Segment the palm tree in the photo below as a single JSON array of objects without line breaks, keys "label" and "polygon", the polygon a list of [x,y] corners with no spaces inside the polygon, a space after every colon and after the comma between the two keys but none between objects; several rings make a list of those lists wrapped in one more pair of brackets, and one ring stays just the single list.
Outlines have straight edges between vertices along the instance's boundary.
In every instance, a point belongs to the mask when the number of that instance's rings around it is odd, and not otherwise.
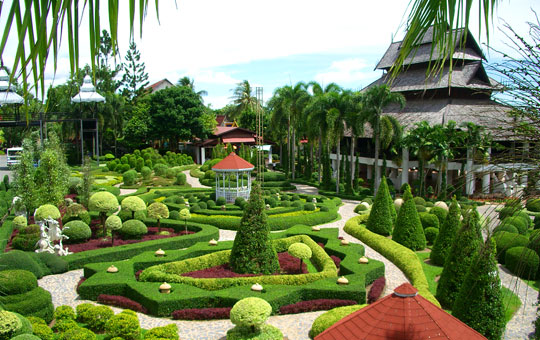
[{"label": "palm tree", "polygon": [[447,185],[447,168],[448,160],[453,158],[455,155],[455,151],[458,146],[463,144],[463,140],[462,135],[457,128],[455,121],[449,121],[446,125],[438,124],[434,125],[430,137],[433,144],[433,162],[438,165],[439,169],[438,188],[437,192],[439,198],[443,200],[447,199],[446,189]]},{"label": "palm tree", "polygon": [[[194,79],[184,76],[178,80],[176,85],[179,86],[184,86],[188,87],[194,91],[195,91]],[[203,96],[207,96],[208,94],[208,92],[204,90],[202,90],[195,93],[201,98],[201,102]]]},{"label": "palm tree", "polygon": [[[360,92],[354,92],[351,96],[351,110],[345,119],[346,125],[350,130],[351,134],[350,157],[351,160],[350,165],[351,181],[353,180],[355,172],[355,163],[354,159],[356,142],[357,137],[364,134],[364,130],[365,122],[363,118],[362,112],[364,109],[364,93]],[[351,186],[354,183],[350,183]]]},{"label": "palm tree", "polygon": [[415,128],[409,131],[403,142],[417,157],[419,162],[419,172],[420,186],[418,196],[424,196],[424,165],[431,160],[433,156],[433,150],[434,150],[432,137],[433,129],[426,120],[415,124]]},{"label": "palm tree", "polygon": [[[389,150],[390,146],[394,146],[390,149],[394,152],[393,153],[397,154],[395,147],[400,144],[401,140],[403,136],[403,129],[401,125],[396,118],[384,114],[381,118],[381,150],[384,151]],[[383,166],[385,163],[386,157],[386,153],[384,153],[383,160]],[[382,174],[385,176],[387,174]]]},{"label": "palm tree", "polygon": [[233,91],[233,95],[231,98],[233,102],[234,109],[230,111],[230,117],[228,118],[234,119],[238,118],[243,114],[247,112],[256,112],[256,110],[260,108],[261,105],[253,94],[253,88],[247,79],[239,83]]},{"label": "palm tree", "polygon": [[384,108],[393,103],[399,104],[402,109],[405,105],[405,99],[402,94],[395,92],[391,92],[390,88],[385,84],[378,86],[374,86],[368,89],[365,93],[364,102],[363,119],[369,123],[373,131],[373,137],[375,146],[374,165],[375,170],[374,187],[374,192],[376,195],[380,181],[381,176],[378,164],[381,141],[381,119]]}]

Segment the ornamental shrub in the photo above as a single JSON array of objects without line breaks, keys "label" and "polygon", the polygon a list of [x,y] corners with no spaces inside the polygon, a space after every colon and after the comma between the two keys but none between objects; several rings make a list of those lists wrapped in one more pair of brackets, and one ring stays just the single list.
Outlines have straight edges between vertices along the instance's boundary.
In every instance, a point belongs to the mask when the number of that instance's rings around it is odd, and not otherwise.
[{"label": "ornamental shrub", "polygon": [[9,269],[0,271],[0,284],[2,295],[6,295],[21,294],[32,290],[38,286],[36,276],[30,272],[26,270],[16,269]]},{"label": "ornamental shrub", "polygon": [[148,180],[150,179],[152,174],[152,170],[147,166],[143,166],[140,171],[142,176],[143,180]]},{"label": "ornamental shrub", "polygon": [[455,301],[452,311],[454,316],[489,339],[500,339],[505,329],[505,307],[503,304],[501,289],[501,284],[498,273],[497,263],[495,259],[495,245],[492,239],[488,239],[479,252],[475,255]]},{"label": "ornamental shrub", "polygon": [[535,280],[537,276],[540,259],[536,252],[534,250],[524,247],[520,246],[518,247],[514,247],[507,250],[505,256],[505,266],[513,273],[521,278],[529,280]]},{"label": "ornamental shrub", "polygon": [[106,330],[106,324],[114,317],[114,313],[110,307],[104,306],[94,306],[87,311],[85,316],[87,325],[90,329],[94,331],[99,332]]},{"label": "ornamental shrub", "polygon": [[185,185],[187,182],[187,175],[182,172],[181,172],[176,175],[176,180],[175,184],[180,185]]},{"label": "ornamental shrub", "polygon": [[504,231],[494,233],[493,238],[496,245],[496,256],[500,264],[504,264],[506,256],[506,251],[511,248],[521,246],[525,246],[529,243],[529,239],[523,235],[516,235],[515,233],[511,233]]},{"label": "ornamental shrub", "polygon": [[534,199],[529,199],[526,204],[526,209],[532,212],[540,212],[540,199],[538,198],[532,198]]},{"label": "ornamental shrub", "polygon": [[427,212],[427,208],[423,205],[416,205],[415,207],[417,212],[420,213]]},{"label": "ornamental shrub", "polygon": [[373,232],[381,235],[386,236],[390,235],[392,232],[393,223],[392,219],[391,208],[389,202],[389,198],[390,194],[388,190],[387,182],[384,176],[383,176],[374,202],[366,225],[367,229]]},{"label": "ornamental shrub", "polygon": [[128,170],[122,174],[124,185],[131,186],[135,184],[137,180],[137,171],[135,170]]},{"label": "ornamental shrub", "polygon": [[248,297],[237,302],[232,308],[230,314],[231,322],[237,326],[251,329],[253,333],[264,324],[272,312],[272,308],[270,304],[261,298],[253,297]]},{"label": "ornamental shrub", "polygon": [[[434,215],[437,216],[437,217],[439,221],[439,225],[442,226],[442,225],[445,220],[449,210],[449,208],[446,209],[440,206],[435,206],[430,209],[429,213]],[[445,203],[443,202],[442,202],[440,203]]]},{"label": "ornamental shrub", "polygon": [[178,326],[175,324],[169,324],[169,325],[158,327],[153,328],[147,331],[144,336],[145,340],[156,340],[160,339],[161,340],[166,339],[177,340],[179,339],[178,332]]},{"label": "ornamental shrub", "polygon": [[92,236],[92,232],[89,226],[85,222],[77,220],[73,220],[64,225],[63,234],[69,238],[65,241],[68,243],[78,243],[83,242],[87,240]]},{"label": "ornamental shrub", "polygon": [[386,283],[386,280],[384,276],[377,278],[373,283],[372,286],[368,293],[367,298],[367,303],[370,304],[375,302],[380,298],[384,291]]},{"label": "ornamental shrub", "polygon": [[70,306],[66,305],[62,305],[57,307],[54,312],[54,317],[57,321],[66,319],[69,320],[74,320],[76,319],[76,315],[74,309]]},{"label": "ornamental shrub", "polygon": [[96,337],[95,333],[88,329],[80,327],[78,327],[69,330],[59,335],[59,340],[94,340],[97,338]]},{"label": "ornamental shrub", "polygon": [[43,339],[33,334],[21,334],[11,338],[13,340],[40,340]]},{"label": "ornamental shrub", "polygon": [[530,216],[524,211],[522,210],[523,211],[518,211],[517,213],[513,215],[513,217],[517,217],[521,219],[527,227],[528,228],[531,226],[533,221],[532,221]]},{"label": "ornamental shrub", "polygon": [[409,187],[404,194],[404,202],[400,209],[392,236],[392,240],[405,246],[413,250],[423,250],[426,246],[426,239],[422,225],[416,209],[412,195]]},{"label": "ornamental shrub", "polygon": [[124,199],[123,199],[121,204],[122,210],[126,211],[131,212],[132,216],[132,219],[136,218],[135,217],[135,212],[140,211],[146,210],[146,205],[145,203],[140,197],[136,196],[129,196]]},{"label": "ornamental shrub", "polygon": [[140,337],[141,330],[138,317],[130,314],[122,312],[117,314],[113,316],[106,322],[105,327],[105,331],[108,336],[112,338],[119,337],[125,340],[138,340]]},{"label": "ornamental shrub", "polygon": [[176,170],[173,168],[167,168],[165,172],[165,177],[169,179],[171,179],[175,177],[176,175]]},{"label": "ornamental shrub", "polygon": [[16,332],[22,328],[22,323],[15,313],[8,311],[0,310],[0,340],[7,340],[11,339]]},{"label": "ornamental shrub", "polygon": [[476,225],[479,218],[478,213],[475,211],[467,216],[452,243],[452,246],[445,260],[444,267],[439,280],[439,284],[437,288],[436,297],[443,307],[450,308],[453,306],[471,264],[473,256],[477,253],[481,243],[480,237],[476,229]]},{"label": "ornamental shrub", "polygon": [[159,202],[155,202],[151,204],[150,204],[147,210],[149,219],[150,218],[158,220],[157,221],[158,233],[160,230],[160,220],[169,218],[169,211],[168,207],[164,204]]},{"label": "ornamental shrub", "polygon": [[89,200],[89,209],[94,211],[98,211],[100,214],[101,224],[103,227],[103,234],[106,235],[106,230],[105,221],[107,213],[115,212],[118,208],[119,204],[117,198],[112,194],[106,191],[100,191],[102,192],[97,192],[92,195]]},{"label": "ornamental shrub", "polygon": [[53,340],[54,338],[54,333],[50,327],[48,327],[44,322],[43,324],[37,323],[32,323],[33,330],[33,334],[40,338],[38,339],[45,340]]},{"label": "ornamental shrub", "polygon": [[0,266],[3,270],[10,269],[23,269],[28,271],[35,275],[39,279],[44,275],[42,270],[39,264],[27,253],[23,251],[17,250],[13,250],[11,251],[0,255]]},{"label": "ornamental shrub", "polygon": [[340,320],[353,313],[367,306],[366,304],[362,305],[355,305],[335,308],[317,317],[313,323],[308,335],[312,338],[314,338],[318,335],[324,331],[329,328]]},{"label": "ornamental shrub", "polygon": [[418,197],[414,197],[414,204],[416,205],[420,205],[425,206],[426,204],[426,202],[424,198],[417,196]]},{"label": "ornamental shrub", "polygon": [[504,231],[512,233],[519,234],[519,232],[517,228],[513,225],[511,224],[505,223],[497,226],[493,231],[493,233]]},{"label": "ornamental shrub", "polygon": [[315,211],[316,207],[313,203],[306,203],[304,206],[304,210],[307,211]]},{"label": "ornamental shrub", "polygon": [[148,313],[147,309],[141,305],[141,304],[126,297],[118,295],[112,295],[100,294],[97,298],[97,302],[108,305],[126,309],[127,310],[135,311],[143,313]]},{"label": "ornamental shrub", "polygon": [[40,233],[38,232],[39,233],[27,234],[20,234],[16,236],[12,239],[12,245],[11,243],[12,248],[24,251],[28,251],[32,252],[36,249],[36,245],[37,243],[40,239]]},{"label": "ornamental shrub", "polygon": [[512,206],[504,206],[499,212],[499,218],[501,221],[505,219],[507,217],[512,216],[517,212],[520,210]]},{"label": "ornamental shrub", "polygon": [[168,169],[167,165],[159,163],[154,165],[153,169],[156,176],[165,176],[166,170]]},{"label": "ornamental shrub", "polygon": [[245,200],[243,197],[236,197],[235,201],[234,202],[235,205],[240,207],[242,208],[246,201]]},{"label": "ornamental shrub", "polygon": [[224,205],[226,204],[226,200],[225,197],[221,197],[223,196],[219,197],[218,197],[216,201],[216,205],[219,206]]},{"label": "ornamental shrub", "polygon": [[16,216],[13,220],[12,222],[14,226],[14,228],[19,230],[24,229],[27,225],[27,220],[25,216]]},{"label": "ornamental shrub", "polygon": [[501,224],[509,224],[515,226],[520,234],[525,234],[527,231],[529,226],[521,217],[515,216],[509,216],[502,220]]},{"label": "ornamental shrub", "polygon": [[86,223],[86,224],[90,224],[91,220],[90,216],[86,208],[82,205],[77,203],[73,203],[66,208],[66,212],[62,218],[62,222],[64,225],[69,222],[73,220],[80,220]]},{"label": "ornamental shrub", "polygon": [[452,246],[453,240],[460,226],[460,222],[461,212],[457,201],[454,199],[450,205],[449,210],[441,226],[438,234],[434,242],[432,250],[430,254],[430,260],[436,265],[440,266],[444,265],[447,256]]},{"label": "ornamental shrub", "polygon": [[268,225],[264,202],[262,198],[260,185],[256,184],[252,189],[249,200],[245,208],[231,251],[229,264],[235,273],[243,273],[270,274],[279,271],[279,264],[277,254],[270,239],[270,229]]},{"label": "ornamental shrub", "polygon": [[70,319],[61,319],[56,321],[52,328],[53,330],[54,331],[60,333],[65,332],[71,329],[75,328],[75,329],[79,328],[79,326],[74,320]]},{"label": "ornamental shrub", "polygon": [[87,323],[90,317],[90,313],[91,309],[95,307],[95,305],[91,303],[83,303],[78,305],[77,305],[75,309],[76,311],[76,321],[83,323]]},{"label": "ornamental shrub", "polygon": [[424,230],[427,244],[432,245],[435,241],[439,233],[439,229],[431,227],[429,227]]},{"label": "ornamental shrub", "polygon": [[123,222],[122,227],[119,231],[119,232],[124,238],[131,239],[140,239],[143,235],[147,234],[148,230],[145,224],[141,221],[133,219],[134,220],[130,220]]},{"label": "ornamental shrub", "polygon": [[35,221],[43,221],[47,218],[51,218],[55,220],[58,220],[61,216],[60,212],[57,207],[51,204],[45,204],[36,209],[34,216]]},{"label": "ornamental shrub", "polygon": [[431,228],[439,229],[440,225],[437,216],[427,213],[423,212],[425,213],[418,213],[422,226],[424,229]]},{"label": "ornamental shrub", "polygon": [[311,258],[312,256],[312,252],[310,248],[310,247],[303,243],[298,242],[290,245],[288,249],[288,253],[294,257],[300,259],[300,266],[299,270],[300,274],[302,272],[302,268],[303,260],[306,260]]},{"label": "ornamental shrub", "polygon": [[365,205],[361,204],[359,204],[355,207],[354,212],[356,213],[360,213],[360,212],[368,210],[368,209]]},{"label": "ornamental shrub", "polygon": [[216,308],[207,308],[187,309],[175,310],[172,314],[172,318],[175,320],[200,320],[223,319],[230,318],[230,311],[232,307],[220,307]]}]

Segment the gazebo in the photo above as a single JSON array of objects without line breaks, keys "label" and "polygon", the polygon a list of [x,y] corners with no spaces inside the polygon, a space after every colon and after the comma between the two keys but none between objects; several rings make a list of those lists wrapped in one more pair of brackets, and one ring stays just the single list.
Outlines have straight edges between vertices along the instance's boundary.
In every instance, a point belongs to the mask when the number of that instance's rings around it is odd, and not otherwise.
[{"label": "gazebo", "polygon": [[[234,202],[237,197],[242,197],[247,200],[249,198],[251,190],[251,172],[254,168],[254,166],[237,155],[233,151],[221,161],[212,167],[212,170],[216,172],[216,199],[223,196],[227,202]],[[236,185],[231,187],[230,175],[236,175]],[[244,175],[247,175],[247,180],[244,180]]]},{"label": "gazebo", "polygon": [[10,87],[9,80],[10,76],[6,70],[3,66],[0,70],[0,106],[7,104],[23,104],[24,100],[21,96],[14,92],[10,91]]},{"label": "gazebo", "polygon": [[404,283],[395,289],[393,294],[389,295],[370,305],[359,310],[344,318],[317,336],[315,340],[371,340],[426,339],[455,340],[459,339],[476,340],[487,340],[485,337],[461,321],[419,295],[417,290],[410,283]]}]

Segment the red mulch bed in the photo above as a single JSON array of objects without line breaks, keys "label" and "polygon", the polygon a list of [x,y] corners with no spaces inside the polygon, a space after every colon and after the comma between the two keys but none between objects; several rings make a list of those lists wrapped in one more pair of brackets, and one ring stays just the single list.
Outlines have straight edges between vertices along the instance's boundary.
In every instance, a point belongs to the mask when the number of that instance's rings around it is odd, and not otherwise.
[{"label": "red mulch bed", "polygon": [[[212,267],[202,270],[194,271],[182,274],[182,276],[187,276],[197,278],[222,278],[245,277],[260,276],[260,274],[239,274],[232,271],[228,264]],[[281,272],[274,273],[273,275],[290,274],[304,274],[308,273],[306,264],[302,263],[302,272],[299,272],[300,264],[300,260],[292,256],[286,252],[278,253],[279,264],[280,263]]]}]

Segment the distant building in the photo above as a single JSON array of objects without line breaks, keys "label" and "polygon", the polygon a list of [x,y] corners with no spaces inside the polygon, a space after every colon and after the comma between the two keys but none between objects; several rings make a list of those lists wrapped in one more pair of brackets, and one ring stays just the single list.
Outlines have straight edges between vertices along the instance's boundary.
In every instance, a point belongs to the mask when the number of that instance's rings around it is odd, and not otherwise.
[{"label": "distant building", "polygon": [[217,126],[220,127],[238,127],[236,121],[232,121],[232,122],[228,120],[226,115],[218,115],[216,116]]},{"label": "distant building", "polygon": [[150,93],[154,92],[171,87],[175,86],[175,85],[165,78],[157,82],[146,87],[146,90]]},{"label": "distant building", "polygon": [[[388,106],[383,113],[395,117],[406,130],[413,128],[415,123],[426,121],[431,125],[446,124],[450,121],[455,121],[458,125],[465,122],[471,122],[486,128],[496,141],[508,141],[501,127],[507,126],[509,119],[507,115],[508,108],[491,99],[492,93],[502,89],[501,85],[487,75],[483,62],[486,58],[471,33],[462,29],[454,30],[456,45],[452,56],[453,66],[451,74],[447,63],[442,70],[432,75],[427,75],[427,70],[431,59],[436,60],[442,58],[437,48],[432,52],[432,40],[433,30],[431,27],[415,50],[404,62],[404,69],[391,81],[389,71],[398,58],[401,41],[392,43],[375,68],[385,71],[382,76],[364,89],[383,84],[388,84],[392,92],[400,92],[406,99],[406,106],[402,109],[397,105]],[[496,191],[510,195],[518,187],[509,165],[495,166],[474,165],[471,158],[465,162],[467,194],[473,194],[477,188],[486,194]],[[386,177],[392,180],[396,188],[415,179],[418,162],[409,160],[408,150],[402,149],[401,165],[388,160]],[[356,141],[360,156],[361,171],[364,176],[370,178],[373,172],[373,152],[369,134]],[[450,162],[448,166],[448,184],[463,174],[462,163]],[[426,165],[432,169],[428,172],[427,181],[432,184],[437,183],[436,166]],[[481,184],[475,185],[477,176]],[[383,165],[381,156],[378,165]],[[459,45],[463,39],[465,44]]]}]

